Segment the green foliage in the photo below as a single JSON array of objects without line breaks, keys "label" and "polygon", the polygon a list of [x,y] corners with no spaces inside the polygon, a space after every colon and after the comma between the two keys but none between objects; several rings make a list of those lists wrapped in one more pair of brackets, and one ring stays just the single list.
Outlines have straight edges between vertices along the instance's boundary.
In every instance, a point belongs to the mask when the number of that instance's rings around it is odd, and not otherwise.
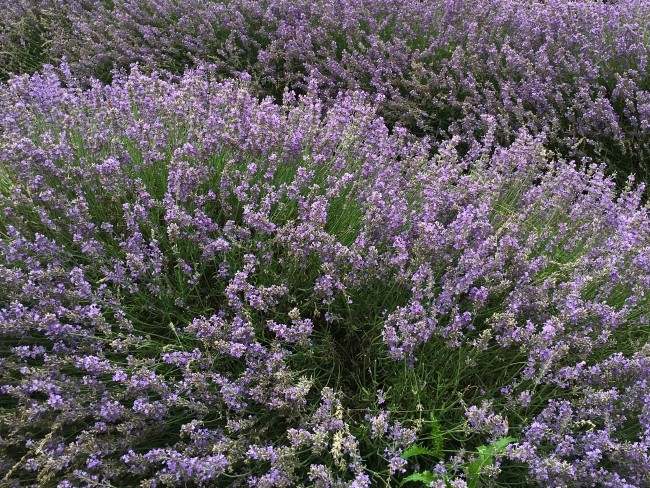
[{"label": "green foliage", "polygon": [[467,476],[467,480],[469,488],[478,488],[480,477],[483,470],[493,464],[494,461],[501,455],[505,453],[505,450],[508,445],[515,441],[515,439],[511,437],[504,437],[494,441],[488,445],[479,446],[477,449],[478,457],[468,465],[466,470]]},{"label": "green foliage", "polygon": [[420,472],[414,473],[408,476],[402,480],[402,485],[409,482],[420,483],[427,486],[438,477],[429,471]]}]

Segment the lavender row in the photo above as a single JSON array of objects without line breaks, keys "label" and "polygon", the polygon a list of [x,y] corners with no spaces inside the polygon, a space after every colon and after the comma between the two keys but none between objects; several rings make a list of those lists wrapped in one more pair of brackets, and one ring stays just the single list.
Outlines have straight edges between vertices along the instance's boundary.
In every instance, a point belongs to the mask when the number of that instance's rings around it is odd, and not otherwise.
[{"label": "lavender row", "polygon": [[456,134],[463,138],[462,150],[469,151],[489,130],[483,114],[496,119],[498,140],[505,145],[513,141],[520,127],[547,137],[547,147],[569,158],[589,157],[619,173],[619,183],[632,173],[647,181],[650,152],[650,79],[647,66],[650,37],[650,8],[644,0],[605,2],[586,0],[492,0],[488,1],[426,0],[317,1],[273,0],[184,1],[174,0],[82,0],[55,2],[20,0],[5,10],[4,52],[18,60],[29,59],[30,49],[37,51],[35,61],[67,59],[76,73],[109,81],[112,68],[127,68],[133,63],[180,73],[185,67],[201,62],[213,62],[225,78],[246,70],[252,76],[257,94],[271,94],[279,101],[285,89],[305,91],[311,78],[318,80],[322,96],[332,101],[344,89],[361,89],[379,95],[380,113],[390,125],[397,123],[438,142]]}]

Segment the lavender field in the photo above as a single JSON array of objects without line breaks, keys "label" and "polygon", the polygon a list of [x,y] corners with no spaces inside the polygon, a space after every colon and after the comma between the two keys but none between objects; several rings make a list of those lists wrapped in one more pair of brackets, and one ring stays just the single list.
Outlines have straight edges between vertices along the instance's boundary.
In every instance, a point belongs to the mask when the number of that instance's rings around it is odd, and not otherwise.
[{"label": "lavender field", "polygon": [[319,488],[650,487],[650,204],[650,0],[1,0],[0,9],[0,487],[314,487]]}]

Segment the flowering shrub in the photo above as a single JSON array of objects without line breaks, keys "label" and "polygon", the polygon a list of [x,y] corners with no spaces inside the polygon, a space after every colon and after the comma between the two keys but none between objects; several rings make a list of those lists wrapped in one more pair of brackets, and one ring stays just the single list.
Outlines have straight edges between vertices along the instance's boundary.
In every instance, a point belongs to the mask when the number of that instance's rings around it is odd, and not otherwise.
[{"label": "flowering shrub", "polygon": [[470,153],[459,152],[460,136],[442,143],[436,153],[399,127],[389,130],[366,94],[349,91],[328,105],[320,101],[315,80],[301,97],[287,91],[282,104],[254,97],[249,77],[221,82],[211,67],[191,70],[176,79],[135,69],[106,86],[94,81],[87,90],[64,69],[11,78],[0,90],[0,337],[0,477],[11,486],[170,485],[367,487],[418,479],[440,486],[476,486],[480,479],[498,482],[525,475],[547,486],[604,481],[610,486],[642,486],[649,481],[648,350],[639,345],[647,338],[650,280],[650,222],[647,207],[640,206],[644,187],[630,184],[620,195],[598,165],[585,170],[549,156],[541,138],[520,131],[510,147],[497,145],[498,119],[485,115],[486,134]]},{"label": "flowering shrub", "polygon": [[[547,134],[547,147],[569,158],[589,157],[618,172],[620,185],[631,172],[648,181],[650,150],[650,79],[647,72],[650,8],[645,0],[606,2],[587,0],[499,0],[462,2],[449,0],[349,1],[268,0],[263,2],[247,0],[210,1],[148,0],[76,0],[57,3],[58,20],[46,28],[46,52],[53,59],[67,58],[76,73],[110,79],[111,68],[128,67],[132,62],[180,73],[186,66],[205,61],[213,62],[223,77],[246,71],[253,76],[256,92],[281,99],[284,88],[305,91],[310,77],[318,78],[322,96],[333,101],[341,89],[361,89],[382,95],[380,112],[391,126],[396,123],[441,141],[454,134],[462,137],[461,151],[470,151],[489,129],[482,115],[494,116],[499,143],[512,143],[521,127],[533,134]],[[34,18],[45,18],[48,2],[22,0]]]}]

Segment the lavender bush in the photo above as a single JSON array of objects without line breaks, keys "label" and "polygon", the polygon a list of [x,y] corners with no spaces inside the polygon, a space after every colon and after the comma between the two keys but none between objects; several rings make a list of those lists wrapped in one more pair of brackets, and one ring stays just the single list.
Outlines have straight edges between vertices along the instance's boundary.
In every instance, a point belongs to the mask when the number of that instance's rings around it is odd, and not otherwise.
[{"label": "lavender bush", "polygon": [[[650,172],[650,79],[648,72],[650,9],[646,0],[595,1],[591,0],[501,0],[479,1],[433,0],[366,1],[242,0],[215,1],[143,0],[76,0],[57,3],[59,18],[45,34],[47,55],[54,60],[68,59],[74,72],[108,81],[113,68],[128,68],[131,62],[180,73],[187,66],[206,61],[214,63],[222,77],[245,71],[251,74],[256,93],[281,99],[285,87],[305,93],[310,77],[318,78],[322,98],[332,101],[343,89],[361,89],[381,95],[380,113],[391,127],[396,123],[441,142],[456,134],[462,137],[461,152],[471,151],[489,129],[482,115],[495,117],[497,139],[503,146],[513,142],[520,128],[547,136],[547,148],[569,158],[586,158],[607,164],[611,173],[617,171],[620,185],[631,172],[647,181]],[[22,0],[32,6],[30,15],[41,18],[45,9],[42,1]]]},{"label": "lavender bush", "polygon": [[642,487],[650,483],[650,410],[648,333],[650,276],[650,215],[641,203],[644,189],[630,181],[621,193],[598,164],[585,169],[551,155],[542,137],[520,129],[509,146],[499,144],[499,118],[484,114],[485,135],[466,152],[459,134],[433,148],[398,126],[389,130],[369,95],[354,90],[323,103],[316,78],[299,95],[285,91],[282,103],[257,98],[251,77],[222,81],[218,66],[197,68],[175,78],[134,69],[105,86],[94,80],[88,89],[64,67],[12,78],[0,90],[0,348],[0,477],[7,486],[142,486],[371,487],[412,483],[453,487],[519,484]]}]

